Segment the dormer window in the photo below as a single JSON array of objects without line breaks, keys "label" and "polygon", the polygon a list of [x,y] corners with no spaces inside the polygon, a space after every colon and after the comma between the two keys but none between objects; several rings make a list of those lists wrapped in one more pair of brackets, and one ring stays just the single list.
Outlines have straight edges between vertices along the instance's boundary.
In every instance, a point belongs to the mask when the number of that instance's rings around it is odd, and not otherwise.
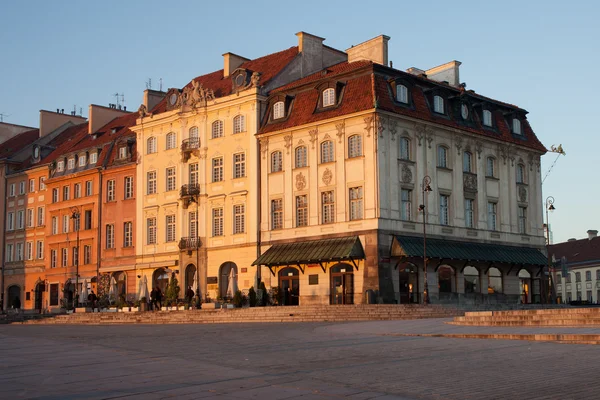
[{"label": "dormer window", "polygon": [[63,172],[64,170],[64,161],[62,160],[57,162],[57,169],[56,167],[57,172]]},{"label": "dormer window", "polygon": [[94,152],[90,154],[90,159],[89,163],[92,164],[96,164],[97,160],[97,154],[98,153]]},{"label": "dormer window", "polygon": [[84,154],[79,157],[79,163],[78,161],[79,167],[85,167],[86,163],[86,155]]},{"label": "dormer window", "polygon": [[279,101],[274,104],[273,109],[273,119],[279,119],[284,117],[285,115],[285,105],[283,101]]},{"label": "dormer window", "polygon": [[435,97],[434,95],[434,112],[441,114],[444,114],[444,99],[440,96],[436,95]]},{"label": "dormer window", "polygon": [[69,170],[74,169],[75,165],[75,160],[74,158],[70,158],[69,160],[68,158],[68,168]]},{"label": "dormer window", "polygon": [[335,89],[331,88],[326,88],[322,93],[323,99],[322,97],[323,103],[322,101],[323,107],[327,107],[335,105]]},{"label": "dormer window", "polygon": [[402,85],[397,85],[396,88],[396,100],[401,103],[408,104],[408,90],[406,86]]},{"label": "dormer window", "polygon": [[119,148],[119,159],[126,159],[127,157],[127,147],[125,146],[123,146]]},{"label": "dormer window", "polygon": [[519,119],[515,118],[513,118],[512,123],[513,134],[521,135],[521,122]]},{"label": "dormer window", "polygon": [[491,127],[493,126],[492,121],[492,115],[491,111],[487,110],[483,110],[483,125],[486,126]]}]

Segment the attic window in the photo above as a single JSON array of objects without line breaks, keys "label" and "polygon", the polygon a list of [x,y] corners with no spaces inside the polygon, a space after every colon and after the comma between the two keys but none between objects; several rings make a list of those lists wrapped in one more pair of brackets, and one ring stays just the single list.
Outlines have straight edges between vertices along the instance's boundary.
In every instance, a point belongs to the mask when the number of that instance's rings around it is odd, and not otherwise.
[{"label": "attic window", "polygon": [[397,85],[396,90],[396,100],[401,103],[408,104],[408,90],[406,86],[402,85]]},{"label": "attic window", "polygon": [[79,157],[79,163],[78,161],[79,167],[84,167],[86,164],[86,155],[84,154]]},{"label": "attic window", "polygon": [[285,116],[285,105],[283,101],[279,101],[274,104],[273,109],[273,119],[277,119],[282,118]]},{"label": "attic window", "polygon": [[60,161],[58,161],[57,166],[56,168],[57,172],[63,172],[64,170],[64,161],[62,160]]},{"label": "attic window", "polygon": [[444,114],[444,99],[440,96],[436,95],[435,97],[434,95],[434,112],[441,114]]},{"label": "attic window", "polygon": [[127,147],[125,146],[123,146],[119,148],[119,159],[126,159],[127,157]]},{"label": "attic window", "polygon": [[519,119],[515,118],[513,118],[512,123],[513,134],[521,135],[522,134],[521,127],[521,122]]},{"label": "attic window", "polygon": [[487,110],[483,110],[483,123],[485,126],[492,127],[492,115],[491,111]]},{"label": "attic window", "polygon": [[68,168],[69,170],[74,169],[75,165],[75,159],[73,158],[69,158],[68,161]]},{"label": "attic window", "polygon": [[335,105],[335,89],[331,88],[327,88],[322,92],[323,100],[323,107],[327,107]]},{"label": "attic window", "polygon": [[97,152],[96,154],[95,152],[90,154],[90,159],[89,163],[92,164],[96,164],[97,160]]}]

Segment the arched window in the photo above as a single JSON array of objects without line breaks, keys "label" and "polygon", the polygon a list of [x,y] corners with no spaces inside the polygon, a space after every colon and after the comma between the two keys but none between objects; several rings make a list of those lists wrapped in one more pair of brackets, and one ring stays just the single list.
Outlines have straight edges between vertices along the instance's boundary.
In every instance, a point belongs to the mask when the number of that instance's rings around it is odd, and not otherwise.
[{"label": "arched window", "polygon": [[173,132],[171,132],[166,135],[166,148],[167,150],[176,148],[176,134]]},{"label": "arched window", "polygon": [[492,119],[492,115],[491,111],[487,110],[483,110],[483,124],[486,126],[491,127],[493,126]]},{"label": "arched window", "polygon": [[151,137],[147,139],[147,154],[152,154],[157,152],[156,139],[155,137]]},{"label": "arched window", "polygon": [[220,266],[219,271],[219,296],[223,298],[227,297],[232,298],[235,294],[238,289],[237,284],[238,273],[236,264],[232,262],[225,262]]},{"label": "arched window", "polygon": [[348,156],[349,158],[358,157],[362,156],[362,139],[361,135],[353,135],[348,138]]},{"label": "arched window", "polygon": [[513,132],[515,134],[521,135],[521,121],[518,119],[515,118],[512,120]]},{"label": "arched window", "polygon": [[472,172],[472,155],[470,152],[466,151],[464,152],[463,153],[463,172]]},{"label": "arched window", "polygon": [[401,103],[408,104],[408,90],[406,86],[402,85],[397,85],[396,90],[396,100]]},{"label": "arched window", "polygon": [[283,101],[279,101],[274,104],[273,109],[273,119],[279,119],[285,117],[285,106]]},{"label": "arched window", "polygon": [[517,167],[516,171],[517,175],[516,180],[517,178],[517,183],[525,183],[525,166],[522,164],[518,164]]},{"label": "arched window", "polygon": [[283,159],[282,152],[280,151],[276,151],[271,154],[271,172],[279,172],[283,170]]},{"label": "arched window", "polygon": [[326,107],[335,105],[335,90],[332,88],[328,88],[324,90],[322,94],[323,98],[323,107]]},{"label": "arched window", "polygon": [[399,158],[403,160],[410,160],[410,139],[409,139],[405,137],[401,137],[400,139]]},{"label": "arched window", "polygon": [[320,147],[321,159],[321,163],[326,163],[335,161],[334,160],[334,145],[333,141],[325,141],[321,143]]},{"label": "arched window", "polygon": [[217,120],[212,123],[211,136],[211,138],[218,138],[223,137],[223,121]]},{"label": "arched window", "polygon": [[295,167],[298,168],[306,167],[307,165],[307,150],[306,146],[300,146],[295,149]]},{"label": "arched window", "polygon": [[434,95],[434,112],[442,114],[444,114],[444,99],[440,96],[436,95],[435,97]]},{"label": "arched window", "polygon": [[494,267],[490,267],[488,273],[488,294],[503,293],[503,287],[502,274],[499,269]]},{"label": "arched window", "polygon": [[156,270],[155,270],[153,274],[153,280],[152,278],[153,287],[159,287],[163,295],[163,300],[166,293],[166,291],[169,281],[169,275],[164,268],[160,268]]},{"label": "arched window", "polygon": [[233,121],[234,129],[233,133],[235,134],[240,133],[245,131],[245,119],[243,115],[238,115],[234,117]]},{"label": "arched window", "polygon": [[191,287],[197,295],[198,285],[196,272],[196,268],[193,264],[189,264],[186,268],[185,273],[185,289],[187,290],[188,287]]},{"label": "arched window", "polygon": [[486,177],[495,177],[495,159],[492,157],[488,157],[486,161]]},{"label": "arched window", "polygon": [[444,146],[438,146],[438,152],[437,150],[438,155],[437,160],[437,167],[444,168],[448,168],[448,164],[447,155],[448,149]]},{"label": "arched window", "polygon": [[465,293],[479,293],[480,280],[479,279],[479,271],[475,268],[471,266],[466,266],[463,271],[464,279],[464,289]]}]

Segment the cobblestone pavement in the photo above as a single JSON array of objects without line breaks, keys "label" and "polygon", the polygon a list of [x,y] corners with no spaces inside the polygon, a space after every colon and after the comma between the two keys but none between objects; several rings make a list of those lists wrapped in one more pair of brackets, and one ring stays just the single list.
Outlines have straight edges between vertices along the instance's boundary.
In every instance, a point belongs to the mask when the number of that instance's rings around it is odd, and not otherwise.
[{"label": "cobblestone pavement", "polygon": [[445,325],[443,320],[379,321],[356,323],[233,324],[209,325],[45,326],[0,325],[0,399],[38,398],[43,399],[190,399],[207,398],[230,399],[332,399],[346,397],[352,399],[600,399],[600,381],[597,376],[600,346],[559,344],[538,342],[388,336],[394,333],[418,332],[427,333],[466,328],[475,333],[479,327],[460,327]]}]

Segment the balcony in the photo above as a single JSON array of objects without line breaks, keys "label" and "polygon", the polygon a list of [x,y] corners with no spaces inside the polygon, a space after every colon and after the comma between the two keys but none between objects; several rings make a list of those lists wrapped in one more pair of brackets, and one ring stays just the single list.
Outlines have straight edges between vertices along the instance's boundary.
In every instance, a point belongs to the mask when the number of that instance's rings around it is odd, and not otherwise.
[{"label": "balcony", "polygon": [[181,148],[183,162],[187,162],[193,153],[198,151],[200,142],[198,138],[190,138],[182,141]]},{"label": "balcony", "polygon": [[182,237],[179,242],[179,247],[181,251],[192,251],[197,249],[201,247],[201,242],[199,237]]},{"label": "balcony", "polygon": [[180,192],[180,200],[183,200],[183,207],[187,209],[190,203],[194,201],[196,197],[200,195],[200,186],[197,184],[186,184],[181,187]]}]

